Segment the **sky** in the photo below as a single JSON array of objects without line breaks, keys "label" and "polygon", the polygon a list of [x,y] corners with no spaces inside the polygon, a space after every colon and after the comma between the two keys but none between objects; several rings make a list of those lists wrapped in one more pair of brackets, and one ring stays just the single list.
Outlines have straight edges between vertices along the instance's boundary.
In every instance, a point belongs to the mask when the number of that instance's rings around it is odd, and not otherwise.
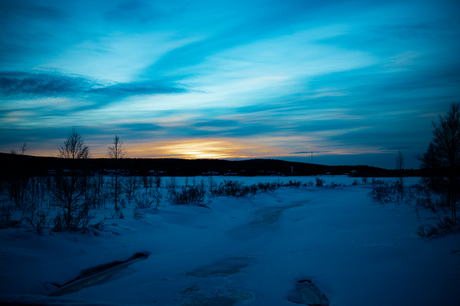
[{"label": "sky", "polygon": [[290,1],[180,1],[55,1],[0,0],[0,152],[19,151],[24,141],[27,145],[26,155],[55,156],[73,127],[80,133],[94,158],[107,157],[107,149],[117,134],[125,147],[127,157],[213,158],[230,159],[273,158],[330,165],[369,165],[392,169],[399,150],[403,155],[406,168],[419,168],[419,163],[414,156],[425,151],[432,137],[432,122],[447,111],[451,103],[460,102],[460,4],[456,1],[437,0],[397,1]]}]

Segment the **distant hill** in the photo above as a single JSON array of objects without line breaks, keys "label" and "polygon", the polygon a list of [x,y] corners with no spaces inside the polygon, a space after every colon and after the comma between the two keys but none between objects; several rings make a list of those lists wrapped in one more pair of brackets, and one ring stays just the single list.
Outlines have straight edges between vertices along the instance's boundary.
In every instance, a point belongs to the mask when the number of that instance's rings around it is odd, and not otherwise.
[{"label": "distant hill", "polygon": [[[146,158],[127,158],[118,161],[118,167],[127,174],[140,175],[184,176],[213,175],[232,175],[249,176],[264,175],[287,176],[321,175],[328,174],[335,175],[352,174],[356,176],[399,176],[395,171],[362,165],[350,166],[328,166],[315,164],[268,159],[254,159],[238,161],[233,161],[213,159],[198,159],[194,160],[180,159]],[[10,175],[18,172],[32,176],[45,176],[57,169],[65,169],[69,167],[75,167],[101,173],[105,173],[115,169],[114,160],[106,159],[69,160],[53,157],[41,157],[15,154],[0,153],[0,167],[2,175]],[[404,176],[422,176],[420,170],[404,170]]]}]

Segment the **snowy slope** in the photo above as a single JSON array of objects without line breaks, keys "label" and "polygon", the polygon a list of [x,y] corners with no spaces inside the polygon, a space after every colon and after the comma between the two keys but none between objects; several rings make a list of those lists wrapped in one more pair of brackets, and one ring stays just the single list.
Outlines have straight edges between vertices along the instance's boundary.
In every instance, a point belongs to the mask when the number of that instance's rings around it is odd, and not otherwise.
[{"label": "snowy slope", "polygon": [[[460,235],[452,235],[437,239],[421,240],[416,233],[417,226],[435,221],[429,211],[421,211],[419,220],[412,205],[390,203],[385,206],[373,204],[367,196],[372,187],[368,185],[330,188],[322,187],[281,188],[271,193],[258,194],[253,198],[216,197],[209,200],[208,207],[189,205],[175,206],[163,201],[158,210],[146,209],[144,219],[133,219],[131,206],[124,210],[125,220],[108,219],[104,231],[93,231],[88,234],[54,233],[41,236],[15,229],[0,230],[0,299],[3,303],[84,305],[80,301],[95,305],[127,304],[164,305],[296,305],[286,299],[298,280],[311,280],[327,297],[331,305],[457,305],[460,298],[459,282],[460,268]],[[147,259],[137,261],[109,275],[101,276],[93,285],[61,297],[46,297],[58,289],[56,285],[62,285],[76,278],[82,270],[113,261],[125,261],[138,251],[149,255]],[[355,178],[341,177],[326,177],[327,182],[350,184]],[[270,181],[270,178],[239,178],[249,184],[259,181]],[[99,217],[111,214],[103,211],[96,211]],[[295,178],[306,183],[315,178]],[[406,184],[414,183],[417,179],[407,179]],[[219,180],[232,178],[215,177]]]}]

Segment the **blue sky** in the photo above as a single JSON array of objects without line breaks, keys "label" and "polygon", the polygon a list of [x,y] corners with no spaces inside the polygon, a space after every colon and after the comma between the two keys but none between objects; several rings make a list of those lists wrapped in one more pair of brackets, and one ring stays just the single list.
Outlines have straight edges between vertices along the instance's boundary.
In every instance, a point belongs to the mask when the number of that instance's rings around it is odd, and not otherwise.
[{"label": "blue sky", "polygon": [[459,102],[460,84],[460,6],[457,1],[185,1],[0,1],[0,152],[17,151],[25,141],[30,155],[54,156],[74,125],[90,148],[92,157],[105,157],[115,134],[124,142],[128,157],[230,158],[272,158],[310,162],[313,154],[313,162],[330,165],[361,164],[392,168],[398,151],[402,152],[408,168],[419,167],[413,155],[425,151],[432,136],[432,121],[447,111],[450,102]]}]

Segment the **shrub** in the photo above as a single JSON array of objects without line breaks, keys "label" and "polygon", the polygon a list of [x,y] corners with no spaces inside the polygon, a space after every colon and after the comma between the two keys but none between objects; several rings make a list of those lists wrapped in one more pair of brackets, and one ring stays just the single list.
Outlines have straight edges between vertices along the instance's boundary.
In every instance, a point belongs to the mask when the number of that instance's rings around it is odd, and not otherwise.
[{"label": "shrub", "polygon": [[90,215],[88,210],[84,211],[85,210],[81,211],[80,222],[75,230],[81,230],[82,234],[83,233],[89,232],[89,222],[95,217],[92,215]]},{"label": "shrub", "polygon": [[435,238],[444,236],[449,234],[456,233],[460,233],[460,226],[449,217],[445,217],[444,219],[439,221],[436,225],[422,225],[418,227],[417,233],[420,238]]},{"label": "shrub", "polygon": [[30,225],[31,229],[35,232],[40,235],[42,234],[44,229],[47,227],[49,222],[47,218],[48,216],[48,212],[45,212],[41,210],[38,211],[32,210],[25,219],[27,224]]},{"label": "shrub", "polygon": [[155,187],[157,188],[161,188],[162,178],[162,177],[158,175],[156,176],[155,177]]},{"label": "shrub", "polygon": [[156,202],[156,204],[155,208],[158,208],[159,205],[163,196],[162,190],[159,187],[151,192],[151,195]]},{"label": "shrub", "polygon": [[197,204],[201,204],[204,200],[204,195],[205,193],[200,186],[194,185],[191,185],[187,186],[183,186],[180,191],[178,191],[174,192],[174,193],[170,199],[173,204],[177,204],[177,205],[194,203]]},{"label": "shrub", "polygon": [[271,191],[276,189],[276,183],[268,183],[270,182],[263,183],[259,182],[257,188],[262,192],[266,192]]},{"label": "shrub", "polygon": [[258,190],[258,188],[255,184],[251,184],[253,185],[249,186],[249,190],[248,193],[249,197],[253,197],[257,194]]},{"label": "shrub", "polygon": [[64,219],[60,211],[58,211],[56,215],[53,219],[52,222],[54,225],[52,229],[52,231],[57,232],[61,232],[65,231],[66,228]]},{"label": "shrub", "polygon": [[67,219],[59,210],[58,212],[51,222],[53,225],[52,231],[57,232],[62,232],[67,230],[73,232],[81,231],[83,233],[88,232],[89,221],[94,217],[89,214],[88,206],[77,211],[72,217],[70,224]]},{"label": "shrub", "polygon": [[133,215],[135,219],[139,219],[145,217],[145,213],[140,212],[139,208],[136,206],[133,210]]},{"label": "shrub", "polygon": [[218,188],[222,190],[224,196],[233,196],[237,197],[242,196],[244,187],[244,183],[242,182],[234,181],[230,181],[224,180],[224,183],[219,186],[220,187]]},{"label": "shrub", "polygon": [[102,229],[106,226],[105,222],[106,218],[105,217],[93,225],[90,226],[93,227],[96,229]]},{"label": "shrub", "polygon": [[26,202],[26,198],[27,190],[29,186],[29,177],[25,176],[20,173],[15,173],[7,179],[6,189],[10,200],[13,201],[16,208],[20,208]]},{"label": "shrub", "polygon": [[209,192],[211,195],[215,195],[215,190],[217,186],[217,184],[214,179],[213,176],[209,176],[208,180],[209,186]]},{"label": "shrub", "polygon": [[393,192],[396,194],[398,202],[404,200],[405,194],[405,189],[404,184],[402,178],[400,180],[396,181],[392,184],[392,186],[394,190]]},{"label": "shrub", "polygon": [[115,212],[111,214],[111,218],[114,219],[124,219],[124,216],[121,210],[121,207],[117,205],[114,208]]},{"label": "shrub", "polygon": [[136,207],[139,208],[143,209],[144,208],[148,208],[157,200],[154,198],[150,198],[147,194],[143,194],[143,196],[136,195],[134,198]]},{"label": "shrub", "polygon": [[[284,185],[284,186],[291,187],[299,187],[301,186],[301,182],[295,181],[290,180],[289,183],[285,184]],[[278,187],[282,187],[283,185],[284,184],[279,184]]]},{"label": "shrub", "polygon": [[172,200],[175,198],[176,190],[178,186],[177,182],[175,178],[176,177],[171,177],[169,181],[167,182],[166,183],[167,192],[168,196],[169,199]]},{"label": "shrub", "polygon": [[329,188],[330,186],[333,190],[334,189],[336,188],[334,187],[341,186],[341,184],[338,184],[334,182],[332,182],[329,184]]},{"label": "shrub", "polygon": [[323,180],[318,177],[316,179],[316,187],[322,187],[324,185],[325,181],[326,180]]},{"label": "shrub", "polygon": [[385,184],[384,182],[380,180],[376,180],[375,178],[372,178],[372,182],[370,183],[374,186],[375,185],[381,184]]},{"label": "shrub", "polygon": [[391,192],[392,192],[392,188],[390,188],[387,184],[381,183],[383,184],[374,184],[373,187],[372,191],[367,195],[371,198],[373,202],[375,202],[379,203],[383,205],[392,201]]},{"label": "shrub", "polygon": [[406,188],[405,193],[405,195],[404,200],[406,204],[410,204],[415,198],[414,189],[411,185],[409,188]]},{"label": "shrub", "polygon": [[124,189],[126,194],[129,199],[133,198],[134,195],[136,191],[140,188],[141,184],[140,178],[134,175],[130,175],[132,176],[125,177],[125,185]]},{"label": "shrub", "polygon": [[425,196],[417,198],[416,201],[418,206],[422,206],[422,207],[430,209],[433,213],[437,213],[436,206],[436,202],[433,202],[431,196],[431,195],[428,191],[427,193],[426,191]]},{"label": "shrub", "polygon": [[247,186],[242,182],[226,180],[218,186],[212,190],[212,195],[217,196],[233,196],[237,197],[248,196],[253,197],[259,190],[265,192],[271,190],[276,189],[276,183],[262,183],[254,184],[250,186]]},{"label": "shrub", "polygon": [[3,229],[9,227],[13,227],[17,226],[20,222],[12,219],[13,214],[14,210],[12,205],[9,205],[5,204],[0,207],[0,229]]}]

